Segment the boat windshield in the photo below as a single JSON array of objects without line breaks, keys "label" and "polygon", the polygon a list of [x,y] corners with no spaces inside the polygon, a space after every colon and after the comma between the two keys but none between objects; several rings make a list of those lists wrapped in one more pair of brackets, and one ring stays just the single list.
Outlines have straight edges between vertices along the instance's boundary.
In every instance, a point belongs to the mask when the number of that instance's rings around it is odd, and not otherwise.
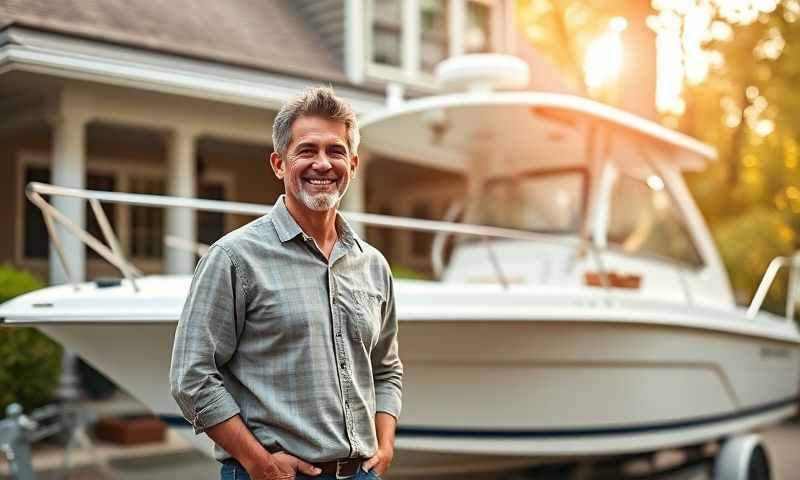
[{"label": "boat windshield", "polygon": [[693,240],[686,222],[670,190],[655,172],[647,172],[645,179],[623,172],[617,178],[611,194],[610,216],[607,231],[607,238],[611,248],[618,248],[631,255],[654,257],[700,268],[704,262]]},{"label": "boat windshield", "polygon": [[514,175],[490,179],[484,185],[483,194],[477,209],[477,222],[484,225],[554,234],[563,234],[578,233],[583,216],[588,185],[588,172],[584,167],[559,169],[533,170]]}]

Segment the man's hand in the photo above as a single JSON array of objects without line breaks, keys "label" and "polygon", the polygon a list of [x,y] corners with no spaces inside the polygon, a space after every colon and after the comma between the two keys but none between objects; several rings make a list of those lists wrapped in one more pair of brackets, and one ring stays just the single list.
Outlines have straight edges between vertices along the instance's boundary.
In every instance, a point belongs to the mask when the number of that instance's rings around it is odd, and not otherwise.
[{"label": "man's hand", "polygon": [[315,476],[321,473],[320,469],[314,467],[308,463],[284,452],[278,452],[271,455],[271,462],[258,465],[248,468],[248,473],[252,480],[293,480],[296,476],[297,472],[310,476]]},{"label": "man's hand", "polygon": [[386,447],[379,447],[375,455],[369,459],[363,464],[362,468],[367,471],[372,470],[380,476],[384,475],[390,466],[393,459],[393,446],[388,446]]},{"label": "man's hand", "polygon": [[375,455],[366,461],[362,466],[365,471],[373,470],[379,476],[384,475],[393,461],[396,420],[396,418],[390,414],[385,412],[377,412],[375,416],[375,421],[376,433],[378,440],[378,447]]}]

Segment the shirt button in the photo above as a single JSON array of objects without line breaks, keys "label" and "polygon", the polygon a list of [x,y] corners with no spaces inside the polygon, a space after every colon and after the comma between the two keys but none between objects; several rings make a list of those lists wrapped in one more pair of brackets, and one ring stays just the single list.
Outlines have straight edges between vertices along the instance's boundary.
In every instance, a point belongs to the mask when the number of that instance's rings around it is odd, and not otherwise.
[{"label": "shirt button", "polygon": [[340,367],[343,369],[347,368],[346,367],[346,364],[344,363],[340,363]]}]

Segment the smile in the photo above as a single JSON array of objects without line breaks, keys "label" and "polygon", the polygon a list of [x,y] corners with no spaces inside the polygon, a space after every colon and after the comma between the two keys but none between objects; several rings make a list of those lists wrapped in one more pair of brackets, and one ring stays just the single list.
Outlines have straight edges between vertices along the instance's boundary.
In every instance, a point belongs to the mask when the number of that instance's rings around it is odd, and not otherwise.
[{"label": "smile", "polygon": [[336,179],[304,179],[304,180],[313,185],[327,185],[335,183]]}]

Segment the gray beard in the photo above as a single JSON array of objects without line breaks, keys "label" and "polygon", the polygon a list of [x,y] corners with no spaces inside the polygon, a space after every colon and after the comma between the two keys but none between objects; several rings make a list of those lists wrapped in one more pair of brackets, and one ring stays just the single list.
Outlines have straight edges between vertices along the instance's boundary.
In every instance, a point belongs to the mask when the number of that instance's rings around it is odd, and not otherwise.
[{"label": "gray beard", "polygon": [[342,196],[343,192],[321,193],[315,195],[311,195],[308,193],[301,187],[299,190],[299,197],[302,203],[308,208],[315,211],[328,211],[336,206]]}]

